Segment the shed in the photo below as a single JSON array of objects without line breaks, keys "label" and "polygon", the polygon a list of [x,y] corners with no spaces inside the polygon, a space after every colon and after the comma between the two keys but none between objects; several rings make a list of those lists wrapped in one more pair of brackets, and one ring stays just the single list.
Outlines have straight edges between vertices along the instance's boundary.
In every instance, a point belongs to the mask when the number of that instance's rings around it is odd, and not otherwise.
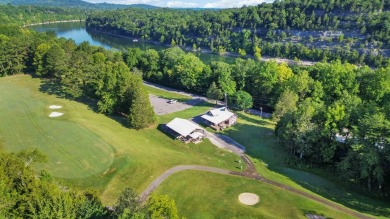
[{"label": "shed", "polygon": [[198,125],[188,120],[179,118],[175,118],[165,126],[169,127],[168,128],[170,133],[174,135],[176,138],[181,140],[186,143],[191,142],[196,143],[201,142],[205,135],[205,130]]}]

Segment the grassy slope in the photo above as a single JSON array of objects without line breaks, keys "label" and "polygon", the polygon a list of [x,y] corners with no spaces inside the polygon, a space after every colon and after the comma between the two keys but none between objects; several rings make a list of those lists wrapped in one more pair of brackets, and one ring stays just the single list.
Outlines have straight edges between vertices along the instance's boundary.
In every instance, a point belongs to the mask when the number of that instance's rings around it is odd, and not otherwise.
[{"label": "grassy slope", "polygon": [[385,218],[390,216],[390,203],[373,199],[343,189],[338,185],[322,177],[303,171],[292,169],[288,167],[284,164],[285,151],[277,143],[274,133],[274,124],[268,120],[261,119],[257,116],[249,115],[244,113],[240,113],[237,125],[229,129],[225,130],[225,133],[243,145],[247,147],[247,152],[253,159],[260,174],[266,177],[286,184],[301,189],[305,188],[331,200],[357,210],[361,212]]},{"label": "grassy slope", "polygon": [[189,100],[192,98],[189,96],[183,95],[178,93],[172,92],[167,91],[156,88],[150,86],[144,85],[144,86],[150,95],[151,94],[167,99],[175,99],[181,102],[184,102]]},{"label": "grassy slope", "polygon": [[[78,162],[80,158],[73,153],[68,153],[67,171],[69,175],[64,176],[63,182],[87,189],[95,189],[101,192],[104,204],[112,204],[122,190],[126,187],[134,188],[139,192],[146,188],[153,179],[171,167],[182,164],[197,164],[237,170],[236,161],[238,157],[228,152],[218,149],[208,141],[195,145],[191,144],[185,145],[169,137],[154,127],[139,131],[129,129],[121,124],[122,118],[112,118],[93,112],[87,105],[67,100],[57,98],[53,96],[39,92],[40,80],[25,75],[0,78],[0,87],[7,87],[0,91],[1,102],[6,97],[8,101],[0,105],[1,115],[5,117],[14,117],[12,123],[0,122],[0,132],[4,147],[8,150],[15,150],[34,146],[38,147],[48,154],[50,160],[63,159],[64,155],[57,158],[57,154],[53,153],[50,147],[62,141],[72,141],[77,142],[76,149],[71,152],[86,151],[81,157],[89,157],[85,159],[93,159],[93,156],[101,156],[98,160],[103,160],[110,156],[96,149],[96,144],[100,143],[110,147],[114,157],[111,166],[100,165],[103,169],[89,176],[86,174],[81,177],[77,175],[78,167],[74,167],[70,161]],[[53,104],[66,106],[66,116],[55,119],[46,118],[46,107]],[[45,136],[42,131],[35,131],[42,128],[51,131],[50,135],[57,140],[45,147]],[[179,115],[191,117],[196,111],[191,109],[179,113]],[[28,130],[19,131],[25,129],[26,123],[24,117],[34,117]],[[36,145],[18,144],[18,139],[38,142]],[[12,106],[13,102],[23,102],[27,111],[17,106]],[[61,175],[63,170],[50,169],[54,175]],[[66,130],[61,132],[57,131],[61,126],[70,126]],[[89,142],[83,138],[89,135]],[[17,115],[12,112],[18,109]],[[52,122],[44,122],[40,120],[47,120]],[[13,133],[14,137],[8,134]],[[207,110],[205,105],[203,110]],[[64,147],[68,144],[63,143]]]},{"label": "grassy slope", "polygon": [[[176,201],[180,215],[184,215],[188,218],[281,218],[306,218],[305,214],[312,214],[323,215],[330,218],[353,218],[349,216],[320,204],[289,192],[254,180],[236,177],[196,171],[185,171],[187,172],[177,173],[166,180],[156,191],[159,194],[167,194]],[[253,206],[245,206],[238,201],[238,195],[244,192],[249,192],[257,194],[260,198],[260,202]]]},{"label": "grassy slope", "polygon": [[[26,80],[18,80],[22,77],[14,77],[1,79],[0,93],[2,98],[0,98],[0,138],[4,142],[5,148],[11,151],[17,151],[26,148],[38,148],[43,152],[47,154],[49,158],[49,162],[42,166],[51,172],[57,177],[85,177],[105,171],[112,163],[114,159],[114,150],[112,146],[101,139],[94,133],[76,123],[70,122],[76,116],[72,105],[65,101],[60,101],[53,97],[42,98],[42,96],[26,88],[20,88],[28,83]],[[52,112],[61,112],[65,115],[61,117],[51,118],[48,115]],[[57,104],[64,107],[60,109],[49,109],[49,105]]]}]

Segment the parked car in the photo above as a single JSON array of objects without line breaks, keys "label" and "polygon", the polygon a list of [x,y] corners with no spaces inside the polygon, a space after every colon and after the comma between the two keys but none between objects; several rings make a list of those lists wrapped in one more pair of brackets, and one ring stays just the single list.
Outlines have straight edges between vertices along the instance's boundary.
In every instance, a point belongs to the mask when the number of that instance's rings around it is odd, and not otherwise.
[{"label": "parked car", "polygon": [[177,100],[173,99],[172,99],[168,101],[169,104],[173,104],[177,102]]}]

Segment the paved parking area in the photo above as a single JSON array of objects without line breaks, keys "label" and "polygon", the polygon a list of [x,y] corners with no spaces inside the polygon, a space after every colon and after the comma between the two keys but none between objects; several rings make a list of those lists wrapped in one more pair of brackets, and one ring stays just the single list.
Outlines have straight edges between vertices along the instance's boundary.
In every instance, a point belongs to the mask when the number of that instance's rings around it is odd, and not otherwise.
[{"label": "paved parking area", "polygon": [[155,114],[160,115],[164,115],[184,110],[190,108],[195,105],[198,104],[204,100],[198,99],[192,99],[184,103],[179,101],[175,103],[172,104],[168,103],[168,99],[163,98],[150,94],[149,95],[150,101],[153,108],[154,108]]}]

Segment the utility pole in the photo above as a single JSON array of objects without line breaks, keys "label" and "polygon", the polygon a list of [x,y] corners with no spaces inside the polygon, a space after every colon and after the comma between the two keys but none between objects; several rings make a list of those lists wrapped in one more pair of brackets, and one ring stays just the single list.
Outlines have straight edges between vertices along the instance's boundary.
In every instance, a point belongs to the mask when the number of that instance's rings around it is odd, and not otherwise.
[{"label": "utility pole", "polygon": [[261,114],[260,112],[261,119],[262,117],[263,119],[262,114],[262,109],[264,108],[260,107]]},{"label": "utility pole", "polygon": [[225,101],[225,110],[229,109],[228,108],[227,99],[227,93],[224,93]]}]

